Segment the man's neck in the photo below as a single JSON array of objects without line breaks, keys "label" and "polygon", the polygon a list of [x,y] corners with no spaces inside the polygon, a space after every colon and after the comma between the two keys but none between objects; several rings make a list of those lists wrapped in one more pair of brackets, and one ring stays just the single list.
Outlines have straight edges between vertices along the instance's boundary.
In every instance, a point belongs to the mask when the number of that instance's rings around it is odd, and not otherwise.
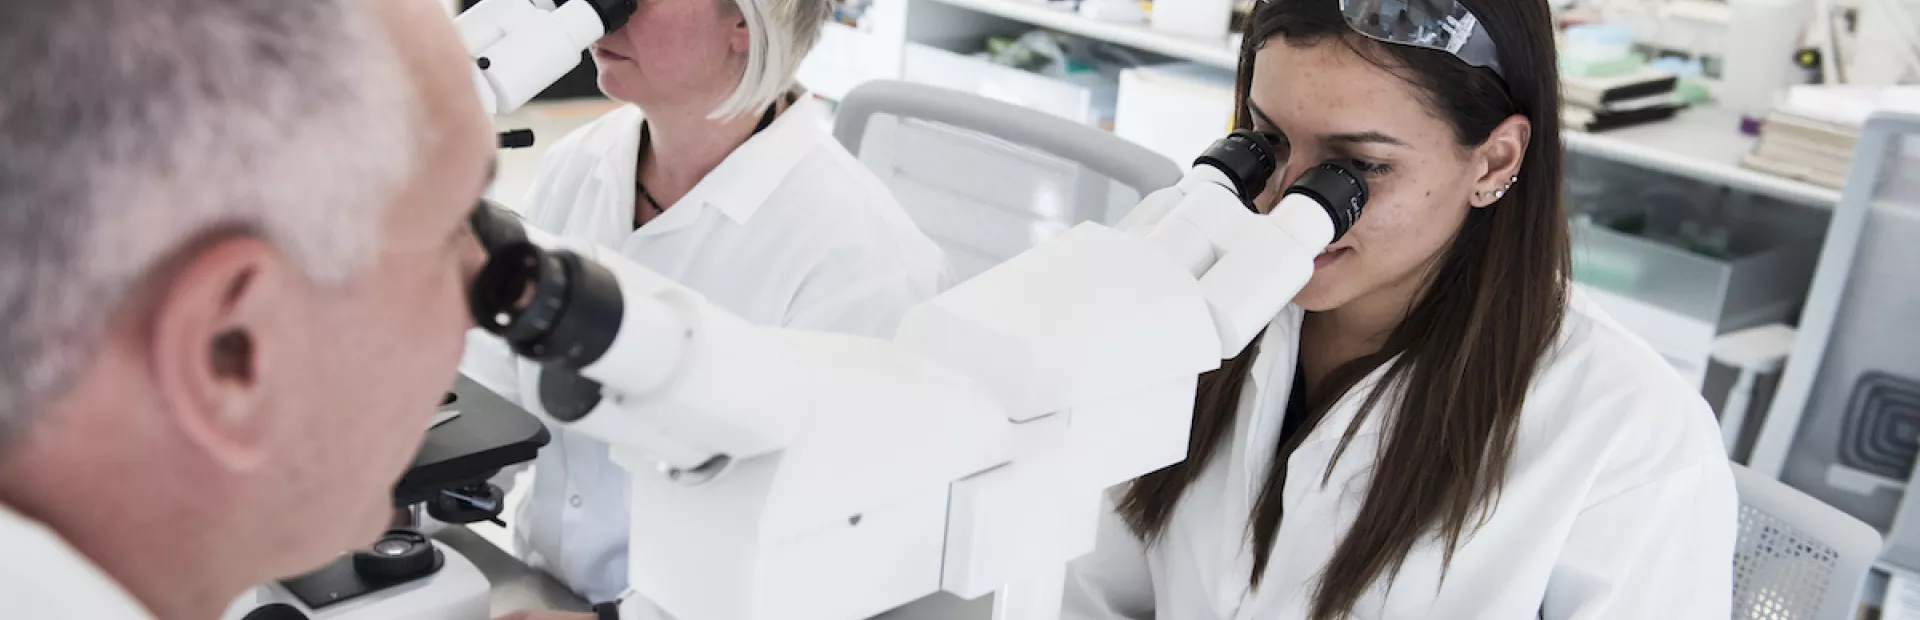
[{"label": "man's neck", "polygon": [[[204,620],[217,617],[238,594],[251,585],[231,569],[254,564],[243,541],[224,540],[212,533],[226,531],[219,523],[209,523],[209,511],[185,505],[187,481],[131,480],[127,473],[99,466],[116,460],[97,453],[77,455],[75,459],[59,458],[60,447],[36,441],[0,465],[0,502],[53,530],[160,620]],[[29,475],[28,472],[63,472],[57,476]]]},{"label": "man's neck", "polygon": [[662,207],[670,206],[684,196],[752,136],[762,117],[762,113],[751,113],[718,120],[706,118],[711,107],[655,109],[649,106],[646,116],[648,143],[640,158],[639,182]]}]

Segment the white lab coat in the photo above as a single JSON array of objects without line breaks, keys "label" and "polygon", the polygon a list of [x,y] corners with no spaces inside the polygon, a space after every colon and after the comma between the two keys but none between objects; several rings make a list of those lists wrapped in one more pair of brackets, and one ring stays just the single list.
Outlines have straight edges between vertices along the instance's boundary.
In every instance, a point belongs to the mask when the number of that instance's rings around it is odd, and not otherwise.
[{"label": "white lab coat", "polygon": [[108,575],[49,528],[13,511],[0,502],[0,617],[11,620],[73,618],[108,620],[148,620],[152,618],[142,605]]},{"label": "white lab coat", "polygon": [[[697,291],[718,306],[758,324],[890,338],[907,309],[932,297],[947,283],[944,254],[916,228],[885,187],[817,123],[823,115],[811,98],[805,97],[731,154],[686,196],[637,231],[632,226],[641,111],[633,105],[619,108],[562,139],[545,156],[542,170],[519,209],[530,224],[561,236],[598,243]],[[629,500],[644,506],[647,498],[631,498],[626,472],[610,460],[606,443],[563,428],[552,428],[553,442],[538,455],[532,492],[516,519],[516,552],[534,566],[550,573],[593,602],[613,600],[626,588]],[[539,407],[532,365],[514,360],[496,339],[472,336],[461,370],[473,379],[532,411]],[[754,377],[740,377],[741,389],[753,389]]]},{"label": "white lab coat", "polygon": [[[1355,619],[1722,619],[1731,616],[1732,558],[1739,512],[1733,482],[1711,409],[1656,353],[1592,306],[1582,295],[1575,295],[1556,347],[1538,372],[1526,401],[1504,491],[1489,521],[1463,542],[1441,582],[1442,548],[1431,539],[1415,546],[1390,590],[1376,584],[1355,607]],[[1378,373],[1344,397],[1289,458],[1283,518],[1260,589],[1248,591],[1252,557],[1247,535],[1249,515],[1277,447],[1280,422],[1292,388],[1302,310],[1291,307],[1270,324],[1242,398],[1228,453],[1216,458],[1184,494],[1159,542],[1146,550],[1110,512],[1104,516],[1096,552],[1075,562],[1068,573],[1066,618],[1155,618],[1159,620],[1299,620],[1307,617],[1314,580],[1357,515],[1380,440],[1381,415],[1369,416],[1324,488],[1319,483],[1337,444]]]}]

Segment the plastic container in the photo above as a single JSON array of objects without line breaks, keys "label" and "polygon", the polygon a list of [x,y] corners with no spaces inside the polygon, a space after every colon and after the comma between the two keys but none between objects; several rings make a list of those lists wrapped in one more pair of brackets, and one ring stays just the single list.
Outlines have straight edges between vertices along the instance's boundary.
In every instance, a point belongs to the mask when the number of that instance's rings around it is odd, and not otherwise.
[{"label": "plastic container", "polygon": [[1606,308],[1684,371],[1690,366],[1703,370],[1714,336],[1734,330],[1793,319],[1802,305],[1820,250],[1826,223],[1824,211],[1611,161],[1576,155],[1568,159],[1567,205],[1572,217],[1575,281],[1632,303],[1633,309]]},{"label": "plastic container", "polygon": [[1799,307],[1824,235],[1823,213],[1772,199],[1726,192],[1723,188],[1621,164],[1577,156],[1570,159],[1570,176],[1583,179],[1570,183],[1568,205],[1574,215],[1576,280],[1715,324],[1722,332],[1790,318]]},{"label": "plastic container", "polygon": [[1731,21],[1724,59],[1723,83],[1720,92],[1722,105],[1750,118],[1764,117],[1787,87],[1799,81],[1802,74],[1794,61],[1801,37],[1815,15],[1810,0],[1731,0]]},{"label": "plastic container", "polygon": [[1631,55],[1635,39],[1634,31],[1626,26],[1614,25],[1582,25],[1566,29],[1564,48],[1560,50],[1563,61],[1586,64],[1602,64],[1623,59]]},{"label": "plastic container", "polygon": [[1151,17],[1152,29],[1183,36],[1212,40],[1222,40],[1227,36],[1233,8],[1233,0],[1160,0],[1155,2]]}]

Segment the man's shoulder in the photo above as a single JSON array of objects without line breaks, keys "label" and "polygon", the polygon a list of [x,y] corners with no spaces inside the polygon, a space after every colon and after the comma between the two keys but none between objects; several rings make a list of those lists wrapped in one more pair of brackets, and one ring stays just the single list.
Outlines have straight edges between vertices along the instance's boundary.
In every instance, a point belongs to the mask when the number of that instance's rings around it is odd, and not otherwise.
[{"label": "man's shoulder", "polygon": [[146,620],[151,616],[107,575],[47,527],[13,512],[4,505],[0,505],[0,553],[0,618],[85,618]]}]

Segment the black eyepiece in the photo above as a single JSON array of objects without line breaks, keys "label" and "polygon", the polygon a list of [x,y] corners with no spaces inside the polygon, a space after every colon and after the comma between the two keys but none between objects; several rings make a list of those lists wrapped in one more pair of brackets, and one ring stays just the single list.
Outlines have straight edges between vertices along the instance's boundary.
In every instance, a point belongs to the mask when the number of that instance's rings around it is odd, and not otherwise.
[{"label": "black eyepiece", "polygon": [[562,296],[566,283],[566,274],[537,247],[529,243],[521,242],[491,250],[488,261],[473,282],[469,295],[469,308],[476,325],[514,344],[541,338],[552,326],[558,310],[550,303],[536,302]]},{"label": "black eyepiece", "polygon": [[1210,165],[1224,173],[1234,184],[1236,192],[1250,208],[1252,202],[1261,192],[1278,167],[1278,161],[1274,155],[1272,143],[1265,135],[1249,130],[1239,130],[1217,141],[1194,162],[1194,166]]},{"label": "black eyepiece", "polygon": [[1351,229],[1360,217],[1364,206],[1368,199],[1368,190],[1363,176],[1344,160],[1330,159],[1304,172],[1284,193],[1309,195],[1324,208],[1334,225],[1334,241],[1338,240]]},{"label": "black eyepiece", "polygon": [[486,265],[475,279],[469,294],[469,308],[476,325],[504,339],[516,353],[527,359],[577,369],[590,365],[608,350],[621,325],[625,306],[616,277],[608,270],[566,250],[548,251],[523,241],[492,250]]},{"label": "black eyepiece", "polygon": [[621,28],[628,20],[637,8],[637,0],[586,0],[594,9],[601,19],[605,32],[609,34]]}]

